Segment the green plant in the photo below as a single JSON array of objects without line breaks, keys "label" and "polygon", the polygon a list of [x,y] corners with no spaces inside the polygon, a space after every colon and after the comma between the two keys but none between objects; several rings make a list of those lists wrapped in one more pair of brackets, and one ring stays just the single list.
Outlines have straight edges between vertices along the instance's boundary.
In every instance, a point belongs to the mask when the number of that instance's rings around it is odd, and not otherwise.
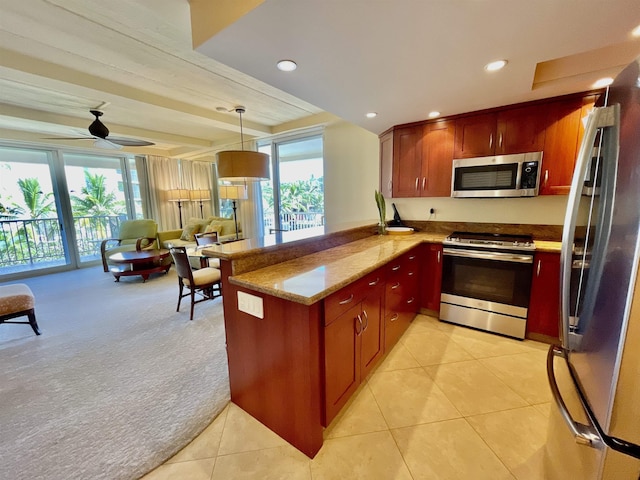
[{"label": "green plant", "polygon": [[384,233],[386,225],[386,206],[385,199],[383,195],[380,191],[376,190],[375,193],[375,198],[377,206],[379,213],[379,221],[380,233]]}]

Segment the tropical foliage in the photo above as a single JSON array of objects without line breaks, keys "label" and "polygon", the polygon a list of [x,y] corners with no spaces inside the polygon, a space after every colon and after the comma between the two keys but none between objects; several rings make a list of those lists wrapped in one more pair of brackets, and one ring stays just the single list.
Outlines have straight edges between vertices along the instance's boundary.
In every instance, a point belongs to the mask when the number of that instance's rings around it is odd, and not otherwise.
[{"label": "tropical foliage", "polygon": [[107,192],[106,179],[104,175],[100,174],[93,174],[89,171],[85,169],[85,185],[81,190],[81,196],[72,195],[71,199],[74,216],[94,216],[116,214],[126,213],[126,208],[124,202],[117,200],[117,195],[113,192]]},{"label": "tropical foliage", "polygon": [[[280,208],[282,213],[295,213],[299,212],[322,213],[324,210],[324,194],[323,177],[317,178],[311,176],[310,180],[299,180],[289,183],[282,183],[280,187]],[[263,186],[263,204],[265,211],[273,211],[274,207],[274,199],[272,185]]]}]

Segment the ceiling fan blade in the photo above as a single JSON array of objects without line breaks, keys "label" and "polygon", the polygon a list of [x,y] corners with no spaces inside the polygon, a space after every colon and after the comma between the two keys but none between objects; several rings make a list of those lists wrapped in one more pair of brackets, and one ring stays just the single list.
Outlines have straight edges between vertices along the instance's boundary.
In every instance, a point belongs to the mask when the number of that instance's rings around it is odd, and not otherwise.
[{"label": "ceiling fan blade", "polygon": [[99,148],[117,150],[122,149],[122,146],[106,139],[101,139],[103,138],[96,137],[94,140],[94,146]]},{"label": "ceiling fan blade", "polygon": [[50,140],[90,140],[94,137],[85,136],[87,137],[41,137],[41,139]]},{"label": "ceiling fan blade", "polygon": [[107,137],[106,140],[122,146],[147,146],[154,145],[154,143],[143,140],[133,139],[114,137]]}]

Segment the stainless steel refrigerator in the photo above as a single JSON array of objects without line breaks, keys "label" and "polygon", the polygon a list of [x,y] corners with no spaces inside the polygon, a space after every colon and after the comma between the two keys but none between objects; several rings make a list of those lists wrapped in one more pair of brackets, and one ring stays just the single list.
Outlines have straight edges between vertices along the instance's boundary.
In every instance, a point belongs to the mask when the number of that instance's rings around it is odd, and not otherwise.
[{"label": "stainless steel refrigerator", "polygon": [[640,257],[640,57],[627,67],[598,100],[587,121],[584,137],[577,160],[566,212],[561,255],[561,346],[552,347],[547,358],[549,381],[554,398],[550,416],[548,438],[544,454],[545,479],[594,479],[637,480],[640,476],[640,282],[638,275]]}]

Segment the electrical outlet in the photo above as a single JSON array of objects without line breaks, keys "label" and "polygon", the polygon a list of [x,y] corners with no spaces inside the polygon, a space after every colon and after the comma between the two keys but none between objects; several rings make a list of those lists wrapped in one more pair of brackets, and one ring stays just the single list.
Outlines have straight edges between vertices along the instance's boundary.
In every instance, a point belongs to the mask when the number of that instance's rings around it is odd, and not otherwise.
[{"label": "electrical outlet", "polygon": [[430,208],[430,213],[431,215],[435,214],[435,210],[434,208]]}]

